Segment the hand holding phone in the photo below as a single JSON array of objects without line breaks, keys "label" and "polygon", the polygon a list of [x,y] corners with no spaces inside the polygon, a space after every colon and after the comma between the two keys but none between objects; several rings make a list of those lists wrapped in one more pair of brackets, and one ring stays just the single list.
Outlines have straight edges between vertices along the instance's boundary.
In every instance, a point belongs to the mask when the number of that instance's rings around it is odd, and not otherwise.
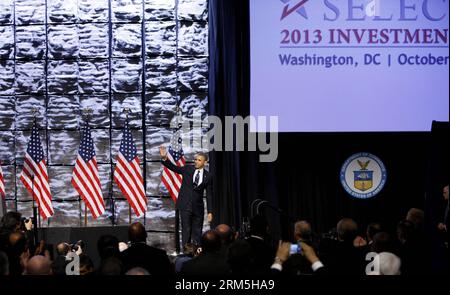
[{"label": "hand holding phone", "polygon": [[294,254],[301,254],[302,249],[300,244],[292,244],[290,249],[290,253],[291,255]]}]

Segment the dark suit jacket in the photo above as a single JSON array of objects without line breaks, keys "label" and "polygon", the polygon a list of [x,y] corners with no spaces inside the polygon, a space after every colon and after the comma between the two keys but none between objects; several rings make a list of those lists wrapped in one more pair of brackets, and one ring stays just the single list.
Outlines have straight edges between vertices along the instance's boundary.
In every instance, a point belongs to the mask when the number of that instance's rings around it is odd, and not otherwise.
[{"label": "dark suit jacket", "polygon": [[226,262],[224,257],[223,257],[218,253],[203,253],[199,256],[185,262],[182,267],[181,272],[182,275],[193,275],[214,276],[218,276],[229,275],[231,272],[229,265]]},{"label": "dark suit jacket", "polygon": [[204,206],[203,199],[204,191],[206,188],[207,205],[207,209],[208,213],[212,213],[212,177],[210,173],[204,168],[202,183],[198,187],[194,189],[193,183],[193,179],[196,168],[192,165],[188,165],[181,167],[175,165],[169,160],[165,160],[167,161],[162,161],[162,164],[174,172],[182,175],[183,178],[180,190],[176,204],[176,209],[181,210],[185,210],[190,211],[197,215],[204,215]]},{"label": "dark suit jacket", "polygon": [[147,270],[152,275],[170,275],[174,273],[174,270],[166,253],[166,251],[149,246],[143,243],[136,243],[121,253],[121,258],[125,272],[132,268],[137,267],[141,267]]}]

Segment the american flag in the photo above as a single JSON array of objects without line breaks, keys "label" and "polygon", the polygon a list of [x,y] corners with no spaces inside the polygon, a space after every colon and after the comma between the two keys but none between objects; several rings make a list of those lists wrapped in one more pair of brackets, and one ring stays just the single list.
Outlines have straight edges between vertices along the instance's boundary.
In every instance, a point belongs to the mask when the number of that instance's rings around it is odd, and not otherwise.
[{"label": "american flag", "polygon": [[[169,160],[174,164],[181,167],[185,165],[186,161],[182,147],[181,130],[181,123],[179,123],[178,127],[171,140],[167,155]],[[170,170],[164,166],[162,176],[162,181],[169,193],[174,202],[176,202],[178,197],[182,181],[182,176]]]},{"label": "american flag", "polygon": [[140,166],[140,162],[137,153],[137,149],[128,126],[128,121],[126,121],[122,139],[118,155],[116,159],[117,161],[114,173],[114,180],[120,189],[122,193],[127,199],[129,203],[138,217],[144,214],[147,210],[147,199],[145,194],[144,183]]},{"label": "american flag", "polygon": [[82,137],[78,155],[72,177],[72,184],[86,204],[94,218],[97,218],[105,212],[105,206],[102,194],[101,186],[99,178],[98,168],[96,159],[96,155],[91,135],[91,131],[88,122],[82,128]]},{"label": "american flag", "polygon": [[26,152],[23,169],[21,173],[20,179],[28,191],[37,203],[40,213],[44,220],[53,215],[54,211],[52,205],[52,198],[49,185],[49,181],[43,149],[41,143],[36,122],[33,124],[31,138]]},{"label": "american flag", "polygon": [[3,172],[2,170],[1,161],[0,163],[0,197],[5,197],[6,195],[4,180]]}]

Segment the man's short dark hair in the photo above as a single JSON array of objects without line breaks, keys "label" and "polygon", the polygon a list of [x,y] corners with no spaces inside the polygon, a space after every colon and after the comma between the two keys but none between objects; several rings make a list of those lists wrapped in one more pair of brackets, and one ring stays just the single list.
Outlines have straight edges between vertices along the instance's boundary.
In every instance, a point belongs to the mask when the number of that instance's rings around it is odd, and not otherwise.
[{"label": "man's short dark hair", "polygon": [[139,242],[146,242],[147,237],[147,233],[144,226],[140,222],[137,222],[133,223],[129,226],[128,235],[130,242],[134,243]]},{"label": "man's short dark hair", "polygon": [[258,214],[253,217],[250,221],[250,234],[258,236],[263,237],[267,235],[268,227],[268,223],[266,219],[263,215]]},{"label": "man's short dark hair", "polygon": [[9,211],[2,217],[0,227],[9,230],[14,230],[18,224],[20,224],[21,219],[22,215],[21,213],[12,211]]},{"label": "man's short dark hair", "polygon": [[200,156],[204,158],[206,162],[207,160],[208,162],[208,155],[206,153],[202,152],[198,152],[194,155],[199,156]]},{"label": "man's short dark hair", "polygon": [[348,218],[343,218],[338,222],[337,227],[338,238],[343,241],[348,242],[353,242],[357,235],[357,230],[358,230],[356,222],[352,219]]},{"label": "man's short dark hair", "polygon": [[368,239],[373,240],[374,236],[378,233],[382,231],[382,227],[381,223],[375,222],[373,222],[368,225],[366,233]]},{"label": "man's short dark hair", "polygon": [[219,234],[214,230],[208,230],[202,235],[201,240],[202,253],[210,253],[219,251],[221,247],[221,242]]},{"label": "man's short dark hair", "polygon": [[99,239],[97,243],[97,249],[102,260],[109,257],[119,255],[120,251],[119,250],[119,241],[116,236],[110,235],[102,235]]}]

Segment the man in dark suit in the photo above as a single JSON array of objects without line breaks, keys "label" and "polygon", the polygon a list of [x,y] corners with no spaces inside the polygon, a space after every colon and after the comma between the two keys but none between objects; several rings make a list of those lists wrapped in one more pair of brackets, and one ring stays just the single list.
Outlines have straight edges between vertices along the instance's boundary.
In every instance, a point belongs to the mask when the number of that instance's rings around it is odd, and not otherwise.
[{"label": "man in dark suit", "polygon": [[221,276],[230,274],[230,268],[226,261],[226,257],[224,257],[220,254],[221,242],[219,234],[214,230],[210,230],[205,232],[201,238],[201,248],[202,250],[200,255],[184,263],[181,270],[181,275],[204,276]]},{"label": "man in dark suit", "polygon": [[[137,222],[129,226],[128,234],[131,245],[130,247],[122,252],[120,256],[123,266],[123,271],[124,273],[133,268],[137,267],[141,267],[147,270],[152,275],[170,275],[174,273],[173,266],[172,266],[168,257],[166,251],[152,247],[146,244],[147,233],[144,227],[141,223]],[[106,259],[115,259],[114,257]]]},{"label": "man in dark suit", "polygon": [[213,220],[212,209],[212,175],[204,168],[207,161],[207,155],[204,153],[199,153],[195,155],[194,166],[188,165],[181,167],[175,165],[168,159],[166,147],[160,146],[160,154],[162,158],[162,164],[169,169],[174,172],[182,175],[182,182],[176,204],[176,208],[180,213],[182,232],[182,246],[191,242],[198,245],[201,239],[204,216],[204,206],[203,199],[204,191],[206,190],[208,218],[209,223]]}]

